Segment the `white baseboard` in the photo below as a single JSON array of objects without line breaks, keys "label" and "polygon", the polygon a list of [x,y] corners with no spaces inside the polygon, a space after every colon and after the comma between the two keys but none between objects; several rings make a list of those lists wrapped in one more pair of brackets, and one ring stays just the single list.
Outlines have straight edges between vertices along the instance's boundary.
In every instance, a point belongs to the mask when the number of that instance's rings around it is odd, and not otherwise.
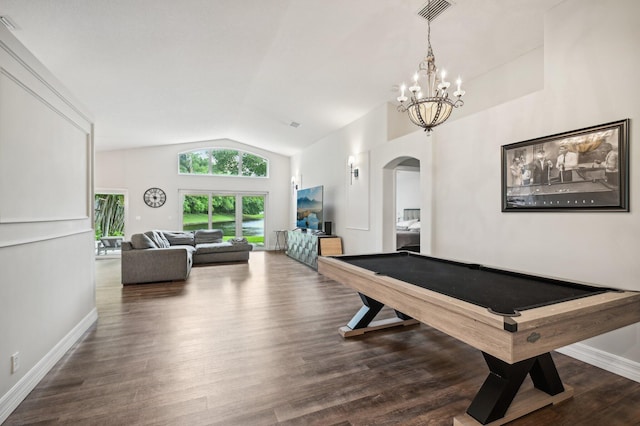
[{"label": "white baseboard", "polygon": [[603,351],[581,343],[578,343],[556,350],[561,353],[613,373],[640,383],[640,363]]},{"label": "white baseboard", "polygon": [[0,399],[0,423],[1,425],[44,377],[53,367],[90,327],[95,323],[98,318],[97,310],[95,308],[84,318],[57,344],[30,370],[4,395]]}]

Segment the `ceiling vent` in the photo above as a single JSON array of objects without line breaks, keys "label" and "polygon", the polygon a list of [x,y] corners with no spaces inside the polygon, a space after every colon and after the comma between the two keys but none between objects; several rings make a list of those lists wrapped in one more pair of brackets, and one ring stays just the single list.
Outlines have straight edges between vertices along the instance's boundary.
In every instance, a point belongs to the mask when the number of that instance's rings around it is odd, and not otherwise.
[{"label": "ceiling vent", "polygon": [[300,126],[300,123],[293,121],[289,124],[289,125],[294,128],[296,128]]},{"label": "ceiling vent", "polygon": [[451,1],[443,0],[433,0],[424,5],[424,7],[417,14],[430,22],[434,21],[438,16],[452,5]]}]

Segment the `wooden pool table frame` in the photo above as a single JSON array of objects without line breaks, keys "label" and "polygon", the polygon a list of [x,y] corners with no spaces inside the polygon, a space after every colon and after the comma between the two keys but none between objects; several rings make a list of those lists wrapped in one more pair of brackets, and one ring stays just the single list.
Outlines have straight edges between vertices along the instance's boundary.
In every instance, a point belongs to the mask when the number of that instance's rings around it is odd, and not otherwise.
[{"label": "wooden pool table frame", "polygon": [[[364,305],[349,323],[350,327],[340,329],[344,337],[373,329],[385,328],[391,325],[405,325],[413,319],[426,324],[482,351],[491,372],[464,416],[454,418],[454,424],[502,424],[549,404],[556,403],[572,396],[572,390],[561,383],[550,354],[552,350],[632,324],[640,321],[640,293],[628,291],[608,292],[523,311],[517,317],[508,317],[492,313],[488,309],[371,271],[342,261],[336,256],[318,258],[318,272],[357,291],[360,295]],[[395,309],[399,319],[376,324],[370,322],[384,304]],[[533,394],[515,398],[521,383],[528,374],[532,376],[536,390]]]}]

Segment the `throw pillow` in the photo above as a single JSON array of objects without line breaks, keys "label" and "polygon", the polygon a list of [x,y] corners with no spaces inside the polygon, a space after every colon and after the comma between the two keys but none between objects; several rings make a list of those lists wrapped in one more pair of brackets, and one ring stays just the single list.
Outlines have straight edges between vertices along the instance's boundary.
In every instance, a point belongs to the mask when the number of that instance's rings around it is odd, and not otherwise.
[{"label": "throw pillow", "polygon": [[223,231],[219,229],[215,229],[213,230],[197,230],[195,233],[195,244],[217,243],[222,242],[223,235]]},{"label": "throw pillow", "polygon": [[229,240],[229,242],[233,245],[239,245],[248,244],[248,242],[246,238],[242,237],[236,237]]},{"label": "throw pillow", "polygon": [[170,246],[168,242],[159,232],[155,231],[147,231],[149,232],[145,232],[145,235],[149,237],[155,244],[158,248],[167,248]]},{"label": "throw pillow", "polygon": [[180,245],[187,245],[194,246],[194,234],[191,232],[183,232],[165,231],[161,232],[168,241],[171,246]]},{"label": "throw pillow", "polygon": [[133,234],[131,237],[131,244],[134,249],[142,249],[157,248],[157,246],[147,235],[143,234]]},{"label": "throw pillow", "polygon": [[153,231],[155,232],[159,235],[162,240],[164,244],[164,247],[167,248],[171,246],[170,242],[168,240],[165,236],[162,231]]}]

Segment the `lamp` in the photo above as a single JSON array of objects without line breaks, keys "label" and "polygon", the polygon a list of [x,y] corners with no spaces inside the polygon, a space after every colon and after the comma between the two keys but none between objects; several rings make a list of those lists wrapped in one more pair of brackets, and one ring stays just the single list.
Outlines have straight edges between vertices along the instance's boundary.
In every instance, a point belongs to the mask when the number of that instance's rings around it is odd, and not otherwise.
[{"label": "lamp", "polygon": [[[457,78],[457,90],[453,93],[455,100],[450,99],[448,91],[451,82],[445,81],[446,73],[443,69],[439,78],[430,38],[430,25],[431,17],[430,13],[427,17],[428,25],[428,52],[424,60],[419,64],[417,72],[413,75],[413,85],[409,87],[409,98],[404,94],[407,88],[404,82],[400,88],[401,94],[397,99],[400,103],[398,111],[407,112],[411,121],[416,125],[423,128],[426,132],[431,133],[433,128],[446,121],[449,117],[453,109],[463,105],[462,97],[465,93],[461,88],[461,79]],[[422,77],[425,81],[425,92],[423,93],[419,82]],[[430,0],[428,0],[427,10],[430,10]]]},{"label": "lamp", "polygon": [[353,177],[358,178],[359,174],[359,169],[354,167],[355,160],[354,156],[349,156],[348,159],[348,165],[350,168],[350,184],[354,183],[353,182]]}]

